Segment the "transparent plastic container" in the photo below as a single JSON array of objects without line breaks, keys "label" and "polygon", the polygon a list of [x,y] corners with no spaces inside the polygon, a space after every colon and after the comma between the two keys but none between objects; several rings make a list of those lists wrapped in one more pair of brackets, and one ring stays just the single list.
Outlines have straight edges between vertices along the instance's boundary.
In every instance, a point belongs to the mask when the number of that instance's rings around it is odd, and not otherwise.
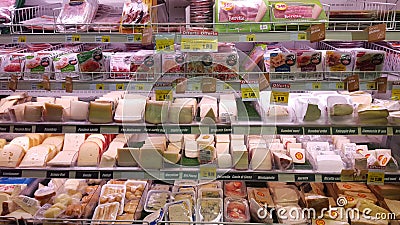
[{"label": "transparent plastic container", "polygon": [[249,204],[248,206],[247,200],[240,198],[236,198],[226,197],[224,203],[224,218],[225,222],[230,222],[245,223],[250,221]]},{"label": "transparent plastic container", "polygon": [[225,197],[244,198],[247,196],[246,187],[246,186],[245,182],[241,181],[228,181],[224,182],[224,193]]}]

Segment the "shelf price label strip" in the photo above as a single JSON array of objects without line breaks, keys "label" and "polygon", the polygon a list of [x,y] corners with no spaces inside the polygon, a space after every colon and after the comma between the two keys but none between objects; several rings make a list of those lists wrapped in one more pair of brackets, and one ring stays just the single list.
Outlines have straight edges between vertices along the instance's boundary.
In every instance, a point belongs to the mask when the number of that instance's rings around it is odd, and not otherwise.
[{"label": "shelf price label strip", "polygon": [[260,95],[259,85],[257,81],[241,81],[241,88],[242,100],[245,101],[255,101],[259,99]]},{"label": "shelf price label strip", "polygon": [[218,50],[218,33],[213,31],[184,31],[181,36],[181,51],[184,52],[217,52]]}]

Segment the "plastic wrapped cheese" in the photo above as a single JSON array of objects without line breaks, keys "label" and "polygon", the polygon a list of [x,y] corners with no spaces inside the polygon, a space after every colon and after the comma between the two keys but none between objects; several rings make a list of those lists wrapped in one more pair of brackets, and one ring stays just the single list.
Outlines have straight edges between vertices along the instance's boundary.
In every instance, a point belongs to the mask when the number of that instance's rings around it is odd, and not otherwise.
[{"label": "plastic wrapped cheese", "polygon": [[24,114],[24,120],[28,122],[38,122],[42,121],[42,118],[43,106],[39,105],[27,105],[29,104],[25,105]]},{"label": "plastic wrapped cheese", "polygon": [[71,104],[71,114],[70,118],[73,120],[80,121],[85,121],[88,119],[89,107],[89,103],[81,101],[72,101]]},{"label": "plastic wrapped cheese", "polygon": [[125,143],[117,141],[114,141],[110,143],[110,144],[107,151],[103,153],[102,157],[101,155],[100,167],[114,167],[116,163],[117,159],[118,152],[117,150],[124,147]]},{"label": "plastic wrapped cheese", "polygon": [[164,123],[166,122],[168,118],[168,114],[169,102],[165,101],[158,101],[148,100],[146,104],[145,113],[145,120],[147,123],[156,124]]},{"label": "plastic wrapped cheese", "polygon": [[64,150],[60,152],[54,157],[54,158],[47,163],[48,166],[61,167],[67,167],[74,166],[78,156],[78,151],[72,150],[74,151],[68,150]]},{"label": "plastic wrapped cheese", "polygon": [[109,123],[113,122],[113,107],[112,103],[108,102],[95,102],[91,101],[89,107],[89,121],[92,123]]},{"label": "plastic wrapped cheese", "polygon": [[92,141],[85,141],[80,147],[77,162],[77,166],[97,166],[101,152],[101,148],[100,148],[99,144],[96,143]]},{"label": "plastic wrapped cheese", "polygon": [[13,144],[9,144],[4,146],[3,150],[0,151],[0,167],[9,167],[13,168],[17,167],[20,163],[25,154],[25,151],[21,146]]},{"label": "plastic wrapped cheese", "polygon": [[254,170],[272,170],[272,159],[271,152],[269,149],[263,148],[254,148],[251,153],[250,168]]},{"label": "plastic wrapped cheese", "polygon": [[62,105],[54,104],[45,102],[45,110],[44,117],[46,121],[55,122],[61,122],[63,118],[64,109]]},{"label": "plastic wrapped cheese", "polygon": [[138,122],[143,121],[146,103],[146,98],[145,96],[137,95],[134,99],[133,96],[129,96],[129,98],[125,99],[120,99],[118,102],[118,106],[117,106],[114,118],[117,122]]},{"label": "plastic wrapped cheese", "polygon": [[172,103],[169,107],[168,116],[168,120],[170,123],[177,124],[188,124],[192,123],[193,119],[193,106],[189,105],[185,105],[180,103]]}]

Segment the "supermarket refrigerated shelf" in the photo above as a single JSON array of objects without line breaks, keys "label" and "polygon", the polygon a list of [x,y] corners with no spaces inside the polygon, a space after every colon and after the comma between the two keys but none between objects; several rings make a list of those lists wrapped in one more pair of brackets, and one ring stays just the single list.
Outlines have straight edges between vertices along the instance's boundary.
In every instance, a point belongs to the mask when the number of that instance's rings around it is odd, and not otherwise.
[{"label": "supermarket refrigerated shelf", "polygon": [[272,135],[276,134],[281,135],[374,135],[395,136],[400,135],[400,126],[383,124],[372,125],[368,124],[358,126],[355,122],[351,127],[346,124],[305,124],[289,123],[285,124],[279,123],[265,123],[261,121],[247,121],[234,122],[231,124],[223,124],[205,125],[195,121],[191,124],[180,125],[176,124],[169,124],[159,125],[139,123],[137,124],[122,123],[100,124],[92,124],[88,122],[75,122],[69,121],[67,122],[58,122],[54,123],[48,122],[39,122],[34,124],[21,122],[0,122],[0,133],[84,133],[121,134],[141,134],[145,133],[152,134],[235,134],[262,135]]}]

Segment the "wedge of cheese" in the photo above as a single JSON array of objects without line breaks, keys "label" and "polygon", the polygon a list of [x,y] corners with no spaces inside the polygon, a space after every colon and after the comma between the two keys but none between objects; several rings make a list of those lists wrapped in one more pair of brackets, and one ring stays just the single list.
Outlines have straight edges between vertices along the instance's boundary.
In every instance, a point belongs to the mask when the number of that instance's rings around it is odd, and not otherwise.
[{"label": "wedge of cheese", "polygon": [[200,102],[199,104],[200,110],[200,115],[201,119],[204,119],[211,109],[216,116],[218,113],[218,106],[217,99],[213,97],[209,96],[204,96]]},{"label": "wedge of cheese", "polygon": [[46,121],[55,122],[61,122],[63,118],[64,109],[62,105],[55,104],[49,103],[46,102],[45,105],[44,117]]},{"label": "wedge of cheese", "polygon": [[147,123],[156,124],[165,123],[168,119],[168,112],[169,102],[165,101],[158,101],[148,100],[146,104],[145,111],[145,120]]},{"label": "wedge of cheese", "polygon": [[193,110],[192,109],[193,115],[194,116],[198,115],[197,114],[197,106],[198,106],[197,102],[195,98],[176,98],[174,101],[174,103],[178,103],[182,104],[186,106],[192,106]]},{"label": "wedge of cheese", "polygon": [[168,117],[168,121],[173,124],[188,124],[192,123],[193,119],[193,106],[180,103],[173,103],[169,106]]},{"label": "wedge of cheese", "polygon": [[74,151],[68,150],[64,150],[60,152],[54,157],[54,158],[47,163],[48,166],[61,167],[67,167],[74,166],[78,156],[78,151],[72,150]]},{"label": "wedge of cheese", "polygon": [[0,167],[7,167],[14,168],[18,166],[23,158],[25,154],[25,152],[24,148],[19,145],[11,144],[9,144],[4,146],[3,150],[0,151]]},{"label": "wedge of cheese", "polygon": [[218,167],[222,169],[227,169],[232,168],[233,165],[232,161],[232,157],[230,153],[229,152],[227,153],[217,154],[217,159]]},{"label": "wedge of cheese", "polygon": [[85,141],[80,147],[77,162],[77,166],[97,166],[101,153],[101,148],[98,143],[91,141]]},{"label": "wedge of cheese", "polygon": [[113,107],[112,103],[108,102],[95,102],[91,101],[89,107],[89,121],[92,123],[109,123],[113,122]]},{"label": "wedge of cheese", "polygon": [[118,148],[117,151],[117,164],[118,166],[129,167],[137,167],[138,165],[137,161],[139,160],[140,154],[140,149],[138,148],[133,148],[128,147],[124,148]]},{"label": "wedge of cheese", "polygon": [[180,155],[181,148],[178,147],[178,146],[170,144],[167,149],[163,154],[163,155],[165,162],[170,163],[177,164],[181,158],[181,153]]},{"label": "wedge of cheese", "polygon": [[70,119],[72,120],[81,121],[85,121],[88,119],[89,107],[89,103],[81,101],[72,101],[71,104],[71,112]]},{"label": "wedge of cheese", "polygon": [[113,167],[116,165],[118,153],[118,149],[123,148],[125,145],[125,143],[117,141],[112,141],[114,142],[111,142],[106,152],[105,151],[101,157],[100,166],[101,167]]},{"label": "wedge of cheese", "polygon": [[70,118],[71,114],[71,99],[67,98],[56,98],[55,103],[56,104],[63,106],[64,110],[64,117],[68,119]]},{"label": "wedge of cheese", "polygon": [[52,152],[50,147],[47,145],[41,145],[30,148],[29,150],[24,157],[19,166],[19,167],[23,168],[30,167],[42,167],[46,166],[46,163],[51,160],[54,156],[54,152]]},{"label": "wedge of cheese", "polygon": [[63,147],[63,151],[73,151],[77,152],[79,151],[79,147],[83,144],[86,138],[86,134],[75,134],[67,133],[65,135]]},{"label": "wedge of cheese", "polygon": [[256,148],[252,150],[251,155],[250,168],[254,170],[272,170],[272,157],[271,152],[269,149],[263,148]]},{"label": "wedge of cheese", "polygon": [[235,169],[241,170],[245,170],[248,169],[248,152],[246,146],[242,144],[243,145],[232,145],[231,148],[231,153]]},{"label": "wedge of cheese", "polygon": [[42,143],[44,139],[44,135],[38,134],[32,134],[32,133],[24,135],[32,139],[33,142],[33,146],[36,146],[42,144]]},{"label": "wedge of cheese", "polygon": [[51,136],[53,137],[49,137],[44,140],[42,144],[53,145],[55,145],[58,153],[59,152],[62,150],[62,149],[64,141],[64,136]]},{"label": "wedge of cheese", "polygon": [[13,139],[10,143],[11,144],[18,145],[20,146],[24,149],[25,153],[29,149],[35,145],[33,145],[33,141],[30,137],[24,136],[22,137],[17,137]]},{"label": "wedge of cheese", "polygon": [[155,146],[149,145],[145,145],[140,149],[139,158],[139,165],[144,169],[161,169],[163,166],[163,151]]}]

